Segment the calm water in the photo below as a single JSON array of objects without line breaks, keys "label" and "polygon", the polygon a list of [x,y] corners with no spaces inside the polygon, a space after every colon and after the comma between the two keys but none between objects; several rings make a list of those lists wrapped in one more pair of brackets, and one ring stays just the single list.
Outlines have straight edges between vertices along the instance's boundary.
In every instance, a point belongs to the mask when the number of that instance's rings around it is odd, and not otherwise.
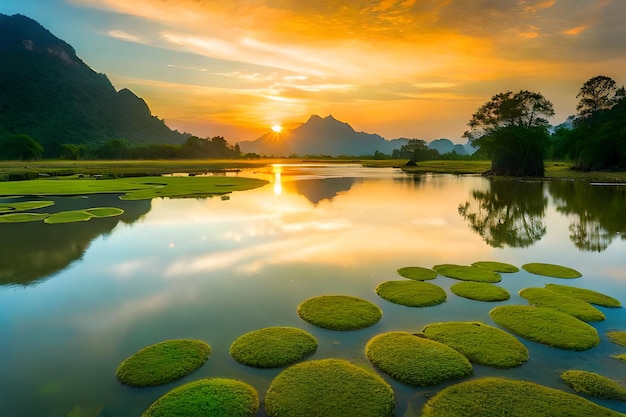
[{"label": "calm water", "polygon": [[[366,364],[364,344],[377,333],[394,330],[419,331],[429,322],[471,319],[493,324],[487,312],[499,303],[482,303],[457,297],[448,290],[455,280],[439,277],[434,282],[448,291],[448,302],[435,307],[416,309],[395,305],[379,298],[373,290],[379,282],[400,278],[395,271],[402,266],[431,266],[442,263],[468,264],[486,259],[521,265],[530,262],[558,263],[578,269],[584,276],[576,280],[561,280],[520,273],[505,275],[501,284],[513,294],[507,303],[526,304],[516,293],[520,289],[552,282],[606,292],[626,303],[626,186],[582,186],[569,182],[505,182],[476,177],[438,176],[410,176],[394,170],[321,165],[317,166],[277,166],[238,174],[268,179],[271,183],[259,189],[231,194],[229,199],[188,199],[124,202],[113,196],[56,199],[55,210],[112,205],[126,209],[123,217],[65,225],[36,223],[0,225],[0,416],[131,416],[139,416],[154,400],[177,385],[204,377],[238,378],[255,386],[262,398],[271,381],[281,370],[258,370],[238,364],[228,354],[229,345],[241,334],[267,326],[297,326],[317,336],[320,346],[312,359],[335,357]],[[626,366],[609,356],[626,350],[606,340],[606,330],[626,330],[626,309],[603,309],[608,320],[594,324],[601,336],[602,345],[585,352],[568,352],[525,341],[532,355],[527,365],[511,370],[497,370],[474,365],[474,376],[496,375],[531,380],[568,391],[558,378],[565,369],[592,370],[626,383]],[[118,363],[141,348],[166,339],[198,338],[212,345],[213,355],[201,369],[182,380],[161,387],[134,389],[120,385],[114,375]],[[372,301],[385,311],[382,321],[370,328],[354,332],[336,332],[315,328],[297,317],[296,306],[307,298],[324,294],[354,295]],[[441,388],[409,388],[386,377],[396,392],[398,416],[417,415],[428,396]],[[626,413],[625,403],[595,400],[601,404]]]}]

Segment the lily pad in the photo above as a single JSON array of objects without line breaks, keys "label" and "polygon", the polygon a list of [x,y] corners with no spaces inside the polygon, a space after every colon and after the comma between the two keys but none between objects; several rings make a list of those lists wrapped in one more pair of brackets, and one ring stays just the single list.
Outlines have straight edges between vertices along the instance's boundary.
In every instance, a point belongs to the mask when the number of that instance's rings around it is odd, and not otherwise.
[{"label": "lily pad", "polygon": [[430,283],[419,281],[387,281],[379,284],[375,289],[376,293],[384,299],[393,303],[411,307],[424,307],[436,305],[443,303],[447,297],[446,292],[440,287]]},{"label": "lily pad", "polygon": [[409,279],[421,281],[428,280],[434,280],[437,276],[437,272],[432,269],[415,266],[410,266],[397,269],[397,273],[403,277]]},{"label": "lily pad", "polygon": [[568,314],[549,308],[530,306],[505,305],[496,307],[489,312],[491,318],[500,326],[523,338],[553,347],[562,349],[580,351],[586,350],[598,345],[600,341],[596,329],[584,322]]},{"label": "lily pad", "polygon": [[510,368],[518,366],[527,361],[529,357],[528,349],[514,336],[503,330],[478,322],[442,322],[427,325],[422,331],[428,338],[443,343],[464,355],[473,363],[501,368]]},{"label": "lily pad", "polygon": [[435,265],[433,268],[437,273],[447,277],[465,281],[484,282],[493,283],[500,282],[502,278],[499,273],[475,266],[466,266],[451,264],[443,264],[439,265]]},{"label": "lily pad", "polygon": [[374,337],[366,344],[366,355],[371,362],[385,373],[406,384],[417,386],[433,386],[444,382],[463,378],[470,375],[473,371],[472,365],[465,356],[442,343],[405,332],[387,332]]},{"label": "lily pad", "polygon": [[581,273],[571,268],[564,266],[546,263],[529,263],[521,266],[527,272],[539,275],[557,278],[572,279],[581,277],[583,275]]},{"label": "lily pad", "polygon": [[8,214],[0,215],[0,223],[19,223],[39,221],[46,219],[50,215],[46,213],[16,213],[14,214]]},{"label": "lily pad", "polygon": [[601,321],[606,319],[605,314],[585,301],[562,294],[563,293],[554,292],[547,288],[527,288],[519,291],[519,295],[533,305],[541,307],[546,307],[555,309],[575,317],[586,322]]},{"label": "lily pad", "polygon": [[621,307],[621,302],[618,300],[605,294],[588,289],[580,288],[569,286],[554,284],[546,284],[546,288],[554,292],[555,292],[577,298],[592,304],[604,307],[613,308]]},{"label": "lily pad", "polygon": [[561,373],[561,379],[574,390],[580,393],[598,398],[613,399],[622,401],[626,401],[626,389],[614,381],[606,377],[593,372],[578,370],[569,370]]},{"label": "lily pad", "polygon": [[111,207],[105,207],[101,208],[92,208],[84,210],[79,210],[65,211],[54,213],[45,218],[44,222],[50,224],[57,224],[79,222],[84,221],[88,221],[92,218],[97,217],[107,217],[118,216],[124,213],[123,209]]},{"label": "lily pad", "polygon": [[283,371],[272,381],[265,397],[265,411],[269,417],[309,417],[313,416],[336,417],[356,416],[363,417],[395,417],[395,400],[393,391],[389,384],[374,372],[354,365],[344,360],[326,359],[300,363],[289,367]]},{"label": "lily pad", "polygon": [[262,368],[278,367],[292,364],[315,353],[318,344],[317,339],[307,332],[298,328],[288,327],[269,327],[247,333],[237,338],[230,347],[230,354],[237,361],[245,365]]},{"label": "lily pad", "polygon": [[491,261],[480,261],[472,264],[474,266],[490,270],[491,271],[502,273],[512,273],[519,272],[519,268],[511,264],[499,262]]},{"label": "lily pad", "polygon": [[462,382],[445,388],[429,400],[423,408],[422,417],[462,417],[485,416],[493,417],[498,416],[523,417],[529,416],[538,417],[571,416],[616,417],[623,417],[623,414],[614,411],[596,404],[577,395],[540,385],[532,382],[513,380],[502,378],[488,377]]},{"label": "lily pad", "polygon": [[211,353],[211,347],[203,341],[191,339],[181,339],[177,340],[168,340],[143,348],[122,362],[116,370],[116,376],[120,382],[126,385],[141,387],[160,385],[177,380],[193,372],[202,366],[208,359]]},{"label": "lily pad", "polygon": [[341,295],[324,295],[306,300],[299,305],[297,311],[299,316],[304,320],[316,326],[333,330],[348,331],[369,327],[377,323],[382,317],[382,310],[374,304],[366,300],[356,297]]},{"label": "lily pad", "polygon": [[165,394],[150,405],[148,409],[143,413],[141,417],[204,417],[208,416],[223,417],[252,417],[256,415],[259,409],[259,399],[257,391],[249,384],[236,380],[220,378],[211,378],[191,382],[173,389]]},{"label": "lily pad", "polygon": [[460,282],[451,286],[450,289],[453,293],[461,297],[479,301],[489,302],[506,300],[510,298],[509,292],[503,288],[489,283],[475,282]]},{"label": "lily pad", "polygon": [[13,213],[18,212],[38,209],[48,207],[54,205],[54,201],[24,201],[26,202],[6,203],[0,203],[0,214],[5,213]]}]

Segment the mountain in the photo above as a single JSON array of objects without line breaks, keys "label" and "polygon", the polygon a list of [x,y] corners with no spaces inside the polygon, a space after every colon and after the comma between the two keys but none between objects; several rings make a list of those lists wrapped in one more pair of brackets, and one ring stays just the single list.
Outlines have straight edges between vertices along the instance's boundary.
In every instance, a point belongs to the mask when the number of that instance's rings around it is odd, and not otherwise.
[{"label": "mountain", "polygon": [[331,115],[324,118],[317,115],[312,115],[307,122],[294,129],[284,131],[280,133],[270,132],[255,140],[239,142],[240,150],[245,153],[255,153],[260,155],[287,156],[294,154],[300,156],[310,155],[351,156],[372,155],[377,151],[387,154],[407,143],[407,139],[400,139],[389,141],[378,135],[362,132],[357,132],[348,124],[337,120]]},{"label": "mountain", "polygon": [[55,36],[34,20],[22,15],[9,16],[0,14],[0,102],[0,134],[28,134],[44,146],[53,142],[97,145],[111,139],[124,139],[132,143],[173,144],[182,143],[187,136],[168,128],[163,121],[152,115],[147,103],[128,89],[116,90],[105,74],[97,73],[80,59],[72,46]]}]

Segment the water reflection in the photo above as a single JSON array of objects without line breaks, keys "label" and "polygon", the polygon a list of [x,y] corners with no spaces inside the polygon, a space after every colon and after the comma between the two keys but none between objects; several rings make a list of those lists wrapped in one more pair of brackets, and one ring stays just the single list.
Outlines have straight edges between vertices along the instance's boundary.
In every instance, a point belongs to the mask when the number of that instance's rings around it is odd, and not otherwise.
[{"label": "water reflection", "polygon": [[13,284],[28,285],[62,270],[75,261],[81,258],[93,240],[100,236],[109,234],[119,223],[133,223],[149,212],[151,205],[150,200],[130,201],[122,201],[115,195],[95,195],[81,198],[45,198],[55,201],[55,205],[38,211],[53,212],[69,210],[78,210],[93,207],[115,206],[126,210],[121,216],[95,219],[85,222],[49,225],[42,222],[0,224],[0,285]]},{"label": "water reflection", "polygon": [[486,243],[493,247],[501,248],[507,245],[511,247],[528,247],[542,238],[546,234],[545,215],[547,199],[544,195],[544,184],[540,182],[527,182],[492,179],[487,190],[476,189],[472,191],[473,201],[468,201],[460,205],[458,209],[460,215],[469,222],[471,229],[480,235]]}]

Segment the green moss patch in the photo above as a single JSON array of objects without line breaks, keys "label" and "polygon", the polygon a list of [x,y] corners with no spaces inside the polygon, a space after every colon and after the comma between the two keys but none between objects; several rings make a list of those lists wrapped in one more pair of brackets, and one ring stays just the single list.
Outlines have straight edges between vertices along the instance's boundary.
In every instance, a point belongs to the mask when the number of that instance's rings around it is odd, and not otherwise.
[{"label": "green moss patch", "polygon": [[315,353],[318,344],[317,339],[307,332],[298,328],[286,327],[269,327],[247,333],[237,338],[230,347],[230,354],[239,362],[245,365],[262,368],[278,367],[292,364]]},{"label": "green moss patch", "polygon": [[13,213],[18,212],[38,209],[48,207],[54,205],[54,201],[25,201],[27,202],[5,203],[0,203],[0,214],[7,213]]},{"label": "green moss patch", "polygon": [[611,357],[621,361],[622,362],[626,362],[626,354],[618,354],[616,355],[611,355]]},{"label": "green moss patch", "polygon": [[580,299],[589,303],[604,307],[613,308],[621,307],[621,302],[614,298],[604,294],[588,289],[580,288],[569,286],[554,284],[546,284],[546,288],[552,291],[572,297]]},{"label": "green moss patch", "polygon": [[506,300],[510,298],[509,292],[505,289],[489,283],[473,282],[460,282],[451,286],[450,289],[453,293],[461,297],[479,301],[489,302]]},{"label": "green moss patch", "polygon": [[428,338],[443,343],[461,353],[473,363],[500,368],[510,368],[518,366],[527,361],[529,357],[528,349],[514,336],[503,330],[478,322],[442,322],[427,325],[422,331]]},{"label": "green moss patch", "polygon": [[527,288],[519,291],[519,295],[533,305],[541,307],[553,308],[587,322],[600,321],[605,320],[606,316],[602,312],[585,301],[562,294],[563,293],[554,292],[546,288]]},{"label": "green moss patch", "polygon": [[386,281],[378,285],[375,290],[380,297],[393,303],[411,307],[424,307],[436,305],[443,303],[447,297],[446,292],[440,287],[430,283],[419,281]]},{"label": "green moss patch", "polygon": [[385,373],[406,384],[418,386],[433,386],[447,381],[460,379],[470,375],[473,370],[472,365],[465,356],[442,343],[405,332],[387,332],[374,337],[366,344],[366,355],[371,362]]},{"label": "green moss patch", "polygon": [[584,322],[572,316],[553,309],[531,306],[523,306],[507,305],[496,307],[489,312],[491,318],[499,325],[519,336],[532,341],[562,349],[580,351],[589,349],[599,344],[599,339],[596,329]]},{"label": "green moss patch", "polygon": [[421,281],[428,280],[434,280],[437,276],[437,272],[432,269],[415,266],[406,267],[400,268],[397,271],[398,274],[405,278]]},{"label": "green moss patch", "polygon": [[514,273],[519,271],[519,268],[513,265],[506,263],[491,261],[480,261],[472,264],[474,266],[490,270],[491,271],[502,273]]},{"label": "green moss patch", "polygon": [[562,373],[561,377],[564,382],[574,390],[580,393],[598,398],[613,399],[626,401],[626,389],[614,381],[606,377],[593,372],[578,370],[569,370]]},{"label": "green moss patch", "polygon": [[95,217],[97,218],[118,216],[124,213],[123,209],[111,207],[104,207],[102,208],[94,208],[83,210],[62,211],[50,215],[44,219],[44,223],[52,224],[71,223],[75,222],[88,221]]},{"label": "green moss patch", "polygon": [[132,386],[153,386],[163,384],[177,380],[195,371],[207,361],[211,353],[211,347],[203,341],[190,339],[178,339],[165,341],[143,348],[122,362],[116,370],[116,376],[121,383]]},{"label": "green moss patch", "polygon": [[268,417],[309,417],[313,416],[336,417],[356,416],[363,417],[391,417],[395,415],[395,400],[392,388],[379,376],[372,371],[353,365],[347,361],[335,359],[326,359],[296,364],[284,370],[272,382],[265,397],[265,409]]},{"label": "green moss patch", "polygon": [[474,417],[478,416],[493,417],[498,416],[521,417],[587,416],[602,417],[624,417],[622,414],[598,405],[588,400],[576,395],[530,382],[502,378],[488,377],[459,383],[448,387],[438,393],[427,402],[423,409],[422,417]]},{"label": "green moss patch", "polygon": [[22,223],[27,222],[40,221],[46,219],[50,214],[36,213],[16,213],[14,214],[10,214],[0,215],[0,223]]},{"label": "green moss patch", "polygon": [[314,297],[304,301],[298,306],[297,311],[298,315],[304,320],[316,326],[333,330],[348,331],[369,327],[377,323],[382,317],[382,310],[374,304],[366,300],[356,297],[341,295],[322,295],[324,296]]},{"label": "green moss patch", "polygon": [[442,264],[440,265],[435,265],[433,268],[437,273],[447,277],[465,281],[484,282],[493,283],[502,281],[499,273],[487,269],[474,266],[464,266],[452,264]]},{"label": "green moss patch", "polygon": [[607,332],[607,335],[610,341],[621,346],[622,346],[626,347],[626,331],[610,331],[612,332]]},{"label": "green moss patch", "polygon": [[572,279],[581,277],[583,275],[581,273],[569,267],[552,264],[544,263],[527,263],[529,264],[522,265],[522,269],[530,273],[545,276],[557,278]]},{"label": "green moss patch", "polygon": [[259,400],[257,391],[251,386],[241,381],[219,378],[212,378],[195,381],[173,389],[158,399],[143,413],[141,417],[178,417],[182,416],[189,417],[252,417],[257,414],[259,407]]}]

